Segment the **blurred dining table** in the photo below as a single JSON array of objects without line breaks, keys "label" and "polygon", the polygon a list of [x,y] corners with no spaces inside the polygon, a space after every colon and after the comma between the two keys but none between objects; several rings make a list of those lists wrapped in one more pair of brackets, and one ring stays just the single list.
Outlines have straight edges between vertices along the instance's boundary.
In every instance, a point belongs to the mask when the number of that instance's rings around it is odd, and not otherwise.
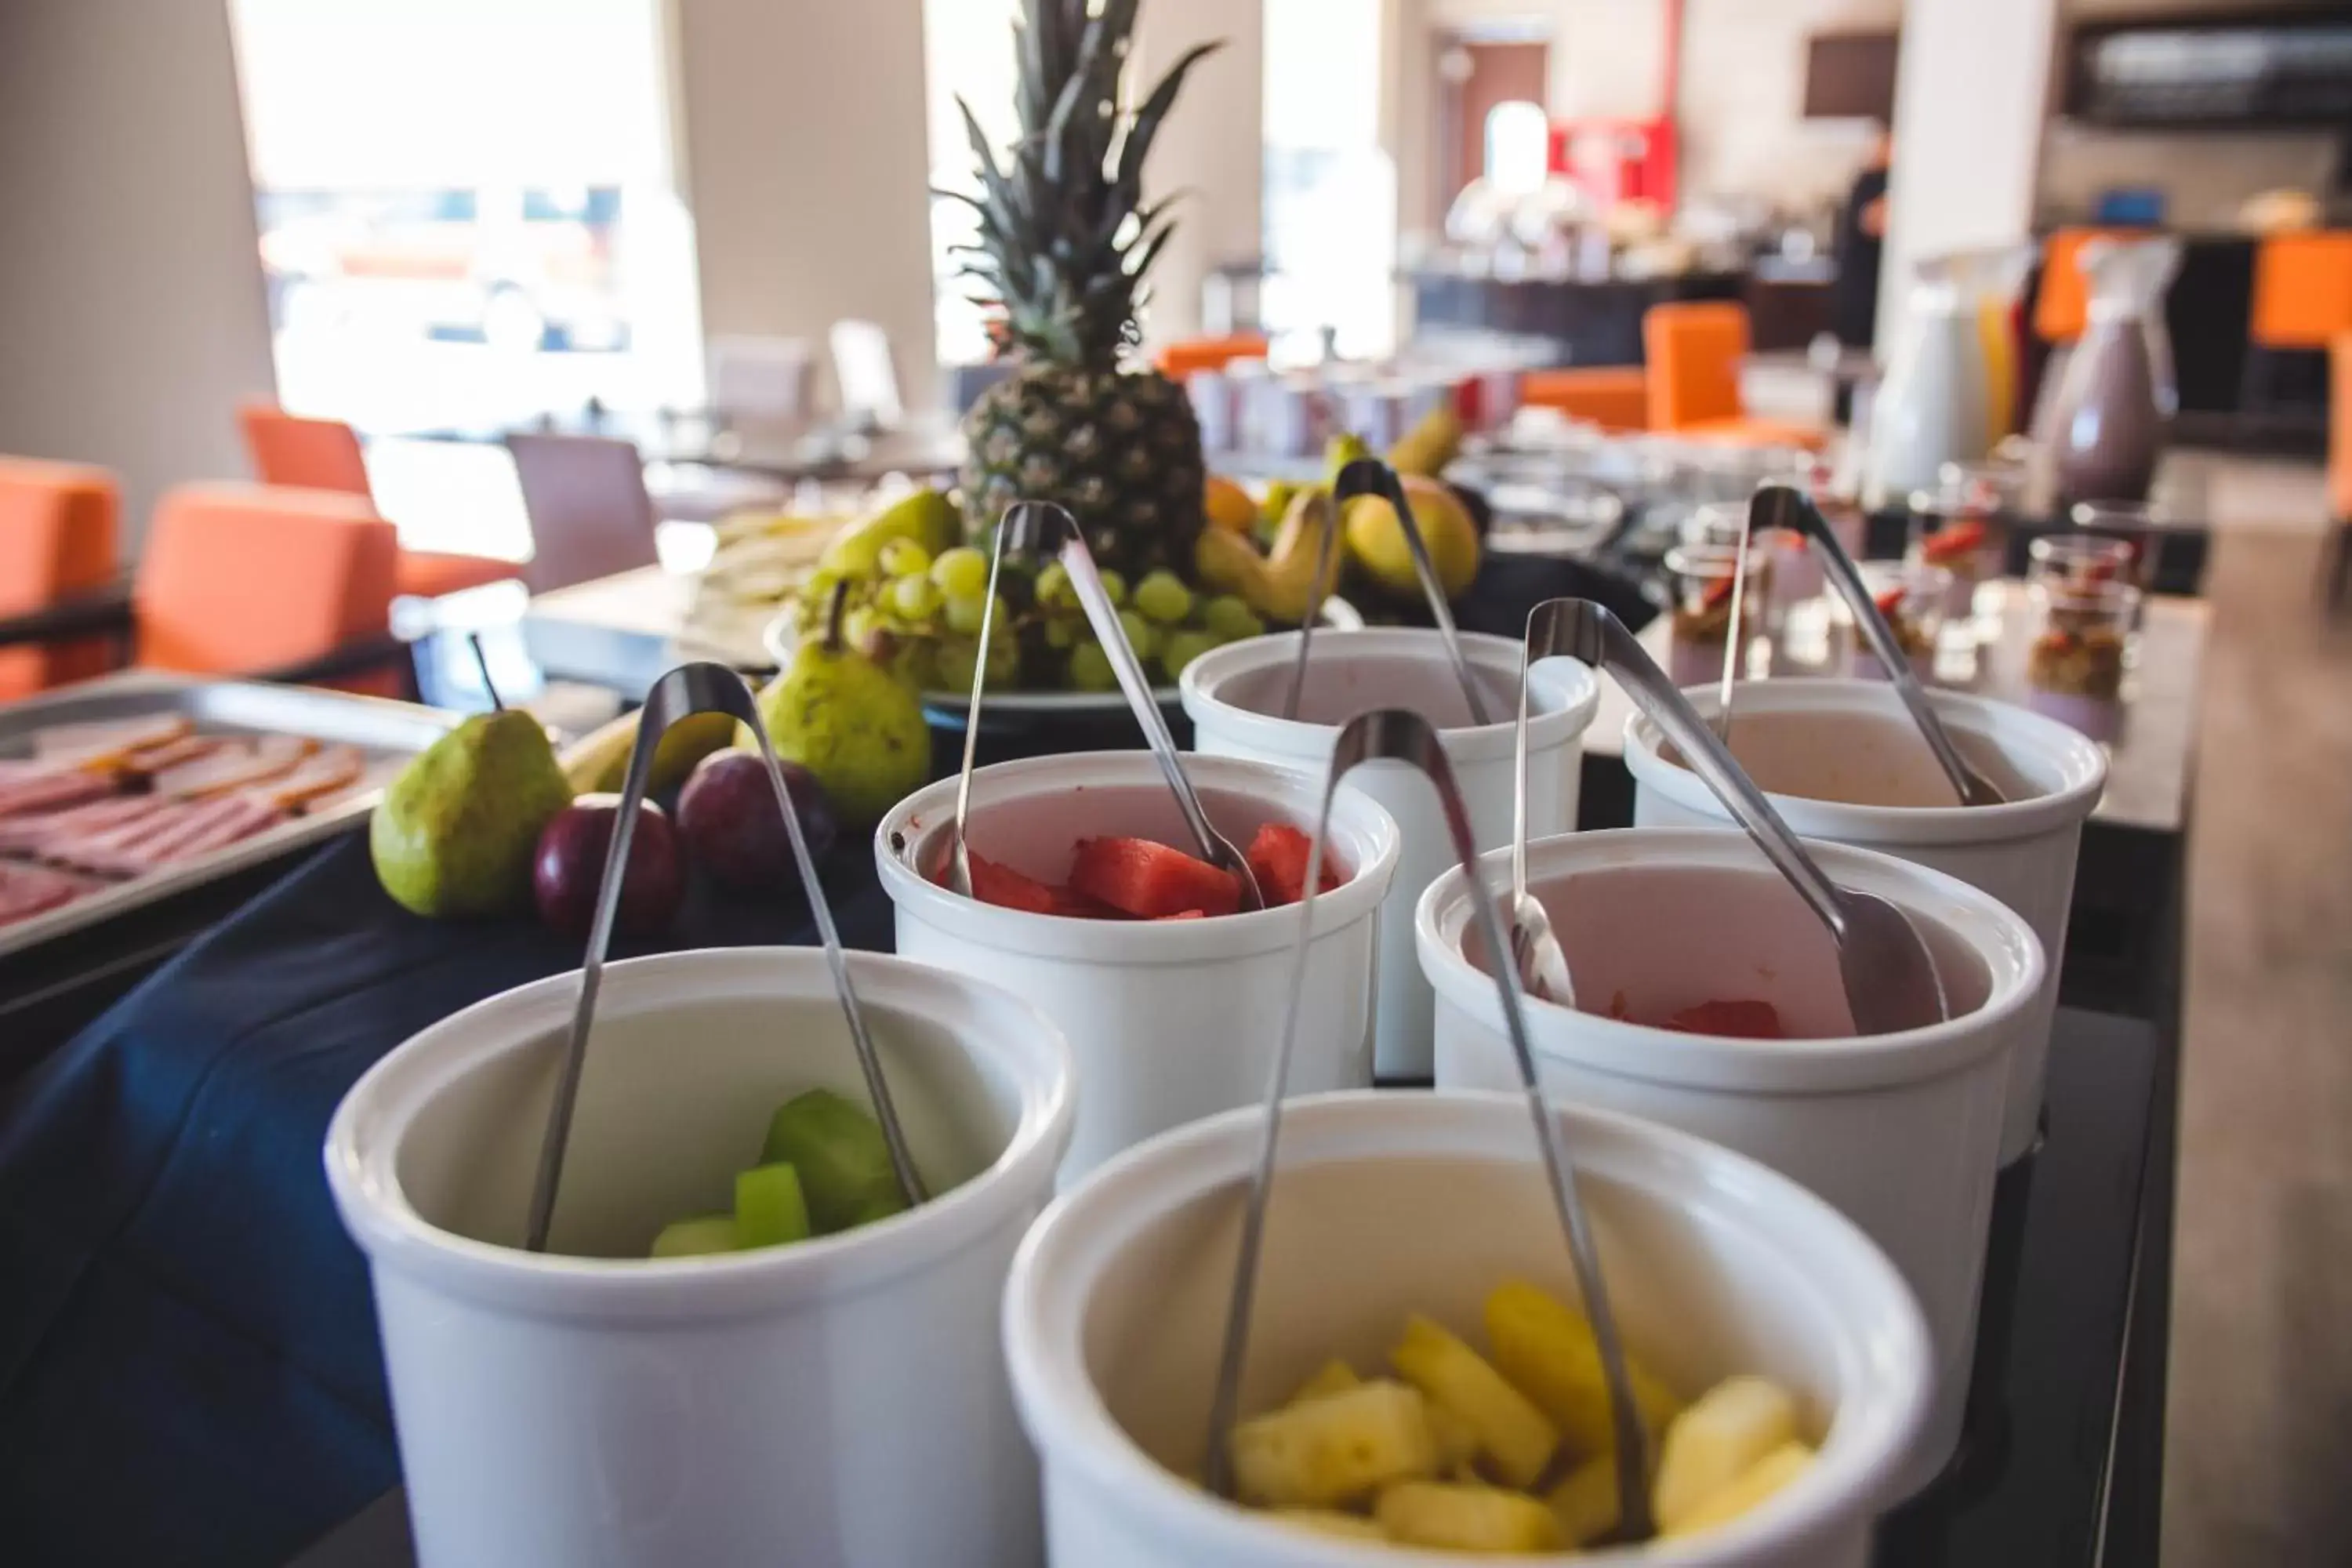
[{"label": "blurred dining table", "polygon": [[634,444],[649,468],[709,468],[764,477],[785,483],[865,484],[899,474],[919,481],[953,476],[963,460],[966,447],[954,421],[943,415],[917,415],[892,427],[868,431],[813,422],[771,423],[735,418],[704,410],[615,411],[594,404],[578,411],[503,425],[446,426],[384,433],[382,439],[499,445],[510,434],[553,434],[625,439]]}]

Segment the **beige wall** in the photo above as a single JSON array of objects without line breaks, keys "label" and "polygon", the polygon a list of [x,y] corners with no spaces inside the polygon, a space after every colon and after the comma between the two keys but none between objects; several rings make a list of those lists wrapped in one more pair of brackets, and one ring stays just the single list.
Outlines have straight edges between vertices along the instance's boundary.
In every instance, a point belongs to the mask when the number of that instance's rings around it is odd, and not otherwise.
[{"label": "beige wall", "polygon": [[1187,192],[1178,207],[1179,227],[1154,268],[1144,323],[1148,343],[1158,343],[1196,333],[1200,327],[1202,279],[1215,264],[1258,258],[1262,247],[1264,18],[1261,0],[1160,0],[1144,6],[1137,47],[1137,90],[1146,92],[1185,51],[1201,42],[1223,39],[1223,47],[1193,68],[1175,109],[1155,141],[1145,183],[1146,199],[1157,201],[1179,191]]},{"label": "beige wall", "polygon": [[0,452],[94,462],[114,469],[123,485],[125,541],[142,537],[156,493],[182,479],[238,476],[246,469],[233,414],[239,400],[274,395],[266,303],[225,5],[195,0],[0,0]]},{"label": "beige wall", "polygon": [[[1684,136],[1681,182],[1685,198],[1758,195],[1796,208],[1841,198],[1870,146],[1864,128],[1838,122],[1806,122],[1801,116],[1808,37],[1816,32],[1891,28],[1901,16],[1901,0],[1687,0],[1678,104]],[[1401,23],[1406,58],[1429,60],[1429,33],[1483,23],[1532,22],[1549,27],[1551,41],[1549,109],[1558,116],[1646,118],[1659,113],[1666,0],[1410,0],[1423,33],[1415,47],[1410,14]]]},{"label": "beige wall", "polygon": [[681,94],[684,186],[695,222],[705,332],[798,336],[823,347],[831,323],[846,316],[876,321],[889,333],[908,404],[928,403],[935,381],[921,0],[677,0],[675,78]]}]

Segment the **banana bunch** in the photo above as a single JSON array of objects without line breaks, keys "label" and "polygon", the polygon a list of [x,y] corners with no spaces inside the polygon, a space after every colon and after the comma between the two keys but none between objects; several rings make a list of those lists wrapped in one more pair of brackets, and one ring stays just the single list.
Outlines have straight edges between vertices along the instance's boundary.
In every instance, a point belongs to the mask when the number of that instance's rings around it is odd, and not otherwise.
[{"label": "banana bunch", "polygon": [[[1325,484],[1299,489],[1277,485],[1269,498],[1268,510],[1280,509],[1271,542],[1262,550],[1255,538],[1255,511],[1217,493],[1217,486],[1239,492],[1229,481],[1213,481],[1209,521],[1196,547],[1195,570],[1202,584],[1244,598],[1257,614],[1271,621],[1297,625],[1318,597],[1313,578],[1326,533],[1337,528],[1343,546],[1339,563],[1345,578],[1364,593],[1410,605],[1422,602],[1420,583],[1401,521],[1387,499],[1358,496],[1340,508],[1331,496],[1330,482],[1348,463],[1371,454],[1358,437],[1342,435],[1328,447]],[[1458,449],[1462,432],[1450,406],[1427,415],[1389,454],[1448,598],[1465,593],[1477,574],[1482,551],[1475,524],[1460,500],[1435,478]]]}]

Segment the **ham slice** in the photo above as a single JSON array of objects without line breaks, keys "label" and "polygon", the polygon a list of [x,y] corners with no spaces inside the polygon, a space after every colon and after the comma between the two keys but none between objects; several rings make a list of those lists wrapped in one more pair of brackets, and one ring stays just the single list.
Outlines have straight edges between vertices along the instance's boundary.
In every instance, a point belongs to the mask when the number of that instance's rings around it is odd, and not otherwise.
[{"label": "ham slice", "polygon": [[303,736],[265,735],[249,742],[226,745],[198,760],[165,769],[154,775],[152,786],[158,794],[183,799],[204,799],[243,789],[289,773],[316,748],[316,742]]},{"label": "ham slice", "polygon": [[169,804],[150,795],[114,796],[58,811],[0,819],[0,852],[39,855],[50,841],[120,826]]},{"label": "ham slice", "polygon": [[359,781],[363,768],[363,755],[354,747],[339,745],[327,747],[310,757],[288,773],[259,786],[255,793],[284,810],[297,810],[349,787]]},{"label": "ham slice", "polygon": [[31,813],[55,811],[110,795],[115,787],[108,777],[67,766],[18,769],[0,779],[0,819]]},{"label": "ham slice", "polygon": [[0,928],[17,923],[72,901],[92,889],[93,884],[76,877],[37,867],[0,864]]},{"label": "ham slice", "polygon": [[33,749],[37,761],[62,766],[110,771],[121,767],[138,752],[171,742],[192,732],[192,722],[183,715],[167,713],[129,720],[83,722],[52,726],[34,732]]},{"label": "ham slice", "polygon": [[127,771],[140,775],[149,775],[205,758],[227,743],[219,738],[199,734],[189,734],[134,752],[127,764]]},{"label": "ham slice", "polygon": [[148,846],[145,852],[158,865],[188,859],[230,846],[278,822],[284,815],[278,805],[258,793],[246,793],[227,797],[221,804],[224,810],[194,830],[186,833],[167,846]]},{"label": "ham slice", "polygon": [[[184,845],[193,841],[216,824],[236,818],[246,797],[231,795],[198,803],[182,803],[175,815],[151,831],[119,842],[97,856],[91,868],[119,875],[136,875],[154,868],[173,858]],[[80,863],[90,866],[89,858]]]},{"label": "ham slice", "polygon": [[192,803],[158,800],[154,810],[137,818],[89,832],[65,836],[47,847],[43,858],[56,864],[110,875],[121,875],[137,867],[138,861],[125,858],[148,841],[173,831],[199,807]]}]

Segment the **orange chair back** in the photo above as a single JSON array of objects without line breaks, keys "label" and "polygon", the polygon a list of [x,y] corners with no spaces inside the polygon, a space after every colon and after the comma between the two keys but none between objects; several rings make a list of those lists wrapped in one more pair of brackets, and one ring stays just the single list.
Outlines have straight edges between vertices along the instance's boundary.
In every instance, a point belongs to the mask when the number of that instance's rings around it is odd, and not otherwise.
[{"label": "orange chair back", "polygon": [[2328,492],[2332,512],[2337,521],[2352,527],[2352,330],[2334,337],[2330,345],[2332,373],[2329,400]]},{"label": "orange chair back", "polygon": [[[103,586],[117,571],[118,491],[111,476],[100,468],[0,457],[0,617],[38,612],[62,598]],[[12,700],[48,687],[105,672],[110,653],[102,640],[52,645],[0,649],[0,701]]]},{"label": "orange chair back", "polygon": [[1269,341],[1260,334],[1238,334],[1231,336],[1186,340],[1170,343],[1161,349],[1155,363],[1161,374],[1181,384],[1196,372],[1223,370],[1236,361],[1265,358]]},{"label": "orange chair back", "polygon": [[2254,344],[2266,349],[2325,349],[2336,335],[2352,331],[2352,231],[2281,234],[2263,240],[2256,251],[2250,331]]},{"label": "orange chair back", "polygon": [[1745,413],[1739,377],[1749,343],[1749,318],[1745,307],[1734,301],[1681,301],[1652,306],[1643,322],[1650,429],[1668,432],[1708,422],[1739,420]]},{"label": "orange chair back", "polygon": [[292,416],[274,405],[256,404],[239,409],[240,424],[255,476],[264,485],[372,496],[372,489],[359,440],[352,427],[344,422]]},{"label": "orange chair back", "polygon": [[333,491],[235,484],[192,484],[173,489],[159,501],[133,586],[140,663],[155,668],[208,675],[264,673],[323,657],[350,642],[387,634],[398,551],[396,531],[364,499]]},{"label": "orange chair back", "polygon": [[1644,430],[1648,418],[1648,378],[1642,367],[1596,367],[1529,371],[1521,374],[1520,402],[1527,406],[1553,409],[1570,418],[1589,422],[1612,434]]},{"label": "orange chair back", "polygon": [[2078,227],[2055,230],[2044,243],[2042,272],[2034,304],[2032,321],[2033,331],[2042,341],[2052,343],[2070,342],[2081,336],[2087,324],[2089,284],[2081,266],[2081,251],[2087,243],[2099,238],[2130,238],[2142,231]]}]

